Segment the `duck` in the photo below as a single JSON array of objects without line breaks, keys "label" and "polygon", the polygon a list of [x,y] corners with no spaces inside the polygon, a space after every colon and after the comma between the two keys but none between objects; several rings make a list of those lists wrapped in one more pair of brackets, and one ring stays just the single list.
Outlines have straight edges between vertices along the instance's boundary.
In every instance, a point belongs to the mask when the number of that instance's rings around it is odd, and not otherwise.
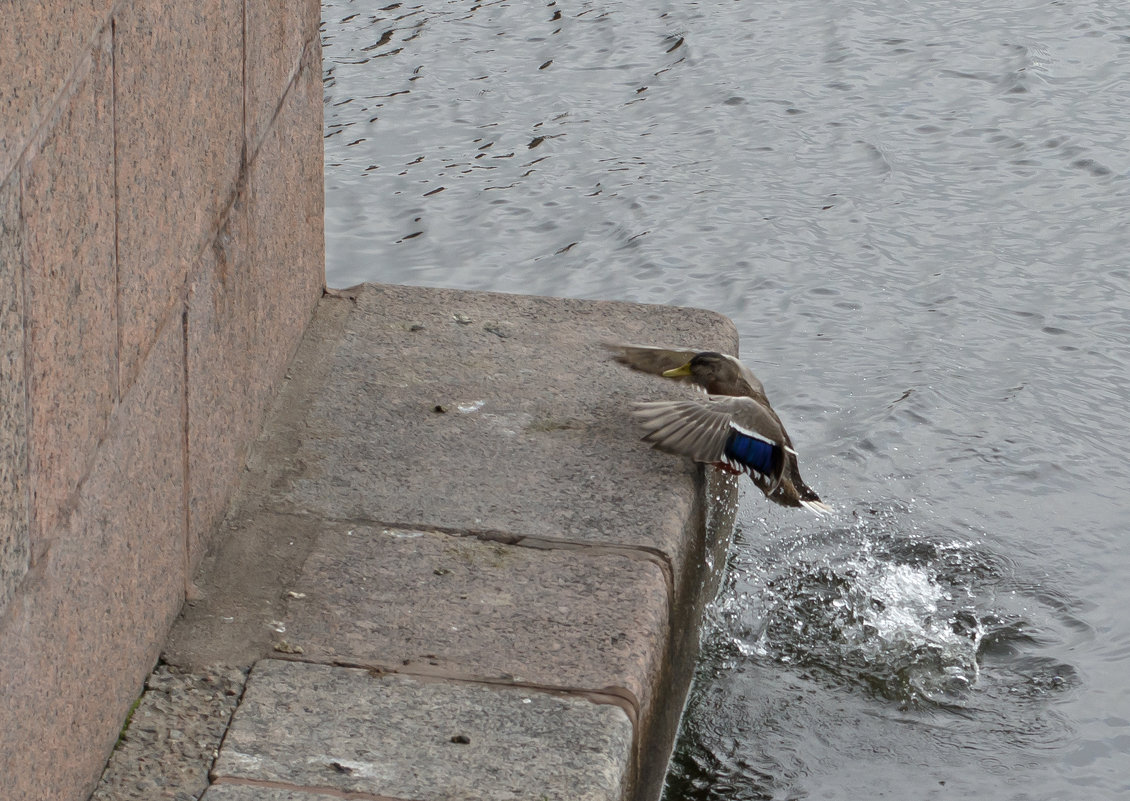
[{"label": "duck", "polygon": [[769,501],[787,507],[802,508],[822,516],[833,511],[802,478],[792,440],[769,401],[764,388],[752,371],[734,356],[720,352],[611,343],[605,343],[615,361],[639,371],[690,384],[703,392],[703,397],[634,403],[633,413],[645,433],[642,439],[661,451],[684,456],[732,473],[747,475]]}]

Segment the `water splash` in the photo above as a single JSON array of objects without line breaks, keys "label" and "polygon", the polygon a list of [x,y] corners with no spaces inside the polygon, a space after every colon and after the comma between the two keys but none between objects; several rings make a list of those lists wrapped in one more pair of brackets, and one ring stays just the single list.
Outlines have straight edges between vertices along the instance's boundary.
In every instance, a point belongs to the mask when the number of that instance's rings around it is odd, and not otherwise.
[{"label": "water splash", "polygon": [[[1016,604],[1012,565],[968,540],[933,537],[915,529],[899,531],[900,510],[889,510],[839,529],[804,532],[731,560],[730,591],[722,593],[713,607],[715,651],[730,652],[720,666],[732,669],[744,659],[770,659],[824,683],[852,686],[904,706],[961,707],[977,703],[978,693],[986,690],[981,669],[985,658],[1029,637],[1024,603]],[[1012,693],[1027,693],[1026,687],[1063,687],[1075,675],[1070,666],[1049,663],[1041,677],[1011,675],[999,665],[991,684],[1010,683]]]},{"label": "water splash", "polygon": [[955,588],[944,586],[930,568],[884,562],[865,545],[862,551],[842,560],[799,564],[774,581],[761,639],[763,650],[782,661],[818,668],[834,675],[849,676],[864,683],[883,696],[903,701],[925,700],[954,704],[978,678],[977,652],[984,630],[976,612],[955,602]]}]

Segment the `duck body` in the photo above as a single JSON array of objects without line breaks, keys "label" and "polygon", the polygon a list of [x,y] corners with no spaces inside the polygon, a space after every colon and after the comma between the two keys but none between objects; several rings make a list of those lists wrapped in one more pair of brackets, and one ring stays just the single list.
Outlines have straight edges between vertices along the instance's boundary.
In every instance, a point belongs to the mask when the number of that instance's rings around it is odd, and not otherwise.
[{"label": "duck body", "polygon": [[734,472],[747,474],[769,500],[784,506],[805,508],[818,514],[832,511],[802,479],[790,437],[769,402],[760,380],[735,357],[717,352],[656,348],[636,345],[608,345],[616,360],[634,369],[689,383],[707,393],[701,398],[636,403],[634,412],[645,433],[643,439],[662,451],[681,455]]}]

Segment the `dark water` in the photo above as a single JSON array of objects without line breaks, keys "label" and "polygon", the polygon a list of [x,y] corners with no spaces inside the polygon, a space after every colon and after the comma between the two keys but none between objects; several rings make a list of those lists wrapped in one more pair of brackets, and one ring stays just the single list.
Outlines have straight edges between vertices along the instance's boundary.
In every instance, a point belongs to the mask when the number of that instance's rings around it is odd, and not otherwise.
[{"label": "dark water", "polygon": [[773,507],[745,496],[724,590],[711,612],[699,677],[669,781],[668,799],[1117,799],[1130,797],[1130,410],[1130,7],[1120,2],[801,0],[794,2],[427,2],[325,2],[327,269],[331,286],[369,280],[694,305],[729,314],[743,333],[743,348],[793,435],[808,480],[840,513],[829,521]]}]

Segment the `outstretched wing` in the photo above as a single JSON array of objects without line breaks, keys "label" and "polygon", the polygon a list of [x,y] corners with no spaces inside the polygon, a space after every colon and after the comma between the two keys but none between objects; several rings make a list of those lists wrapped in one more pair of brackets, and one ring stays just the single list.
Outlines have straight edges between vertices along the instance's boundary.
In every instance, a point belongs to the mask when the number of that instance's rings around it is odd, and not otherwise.
[{"label": "outstretched wing", "polygon": [[636,404],[634,412],[645,433],[644,439],[663,451],[687,456],[699,462],[712,463],[722,462],[749,473],[760,488],[769,493],[780,483],[787,452],[782,430],[776,416],[751,397],[707,396],[707,398],[643,403]]}]

